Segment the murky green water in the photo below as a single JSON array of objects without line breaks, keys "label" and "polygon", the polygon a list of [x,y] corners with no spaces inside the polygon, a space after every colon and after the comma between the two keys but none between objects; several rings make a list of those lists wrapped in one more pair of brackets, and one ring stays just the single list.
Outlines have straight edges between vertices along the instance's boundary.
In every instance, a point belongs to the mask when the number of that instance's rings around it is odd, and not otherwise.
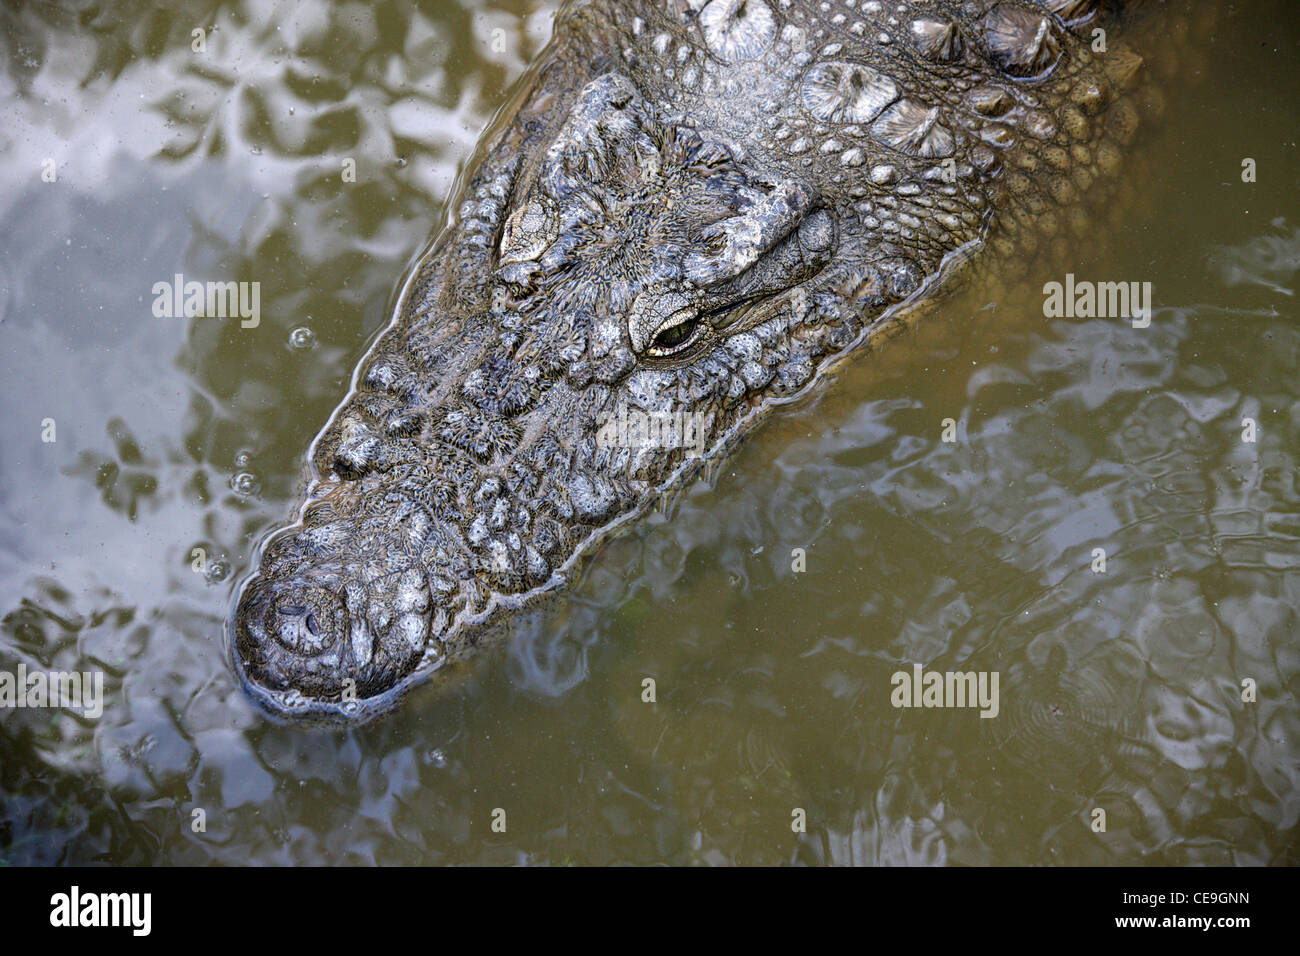
[{"label": "murky green water", "polygon": [[[1172,78],[1164,127],[1139,142],[1154,172],[1137,185],[1144,202],[1075,251],[1078,277],[1153,282],[1156,312],[1147,330],[1110,319],[1044,319],[1041,283],[1064,277],[1046,262],[994,302],[971,293],[845,370],[832,390],[769,423],[713,476],[603,550],[558,615],[524,617],[512,641],[453,687],[420,689],[392,717],[349,731],[275,726],[250,705],[225,664],[222,624],[259,538],[291,511],[305,448],[339,400],[368,339],[386,322],[404,274],[436,223],[457,167],[549,30],[550,5],[505,1],[27,6],[0,9],[0,179],[0,449],[0,669],[103,670],[106,707],[97,720],[58,710],[0,709],[0,862],[345,863],[1300,863],[1300,377],[1300,213],[1295,85],[1300,18],[1279,2],[1226,3],[1214,39],[1183,58],[1203,79]],[[155,317],[152,286],[175,276],[261,282],[260,322]],[[929,670],[998,672],[1001,711],[893,708],[890,677],[919,663]],[[1258,161],[1258,183],[1241,183],[1242,158]]]}]

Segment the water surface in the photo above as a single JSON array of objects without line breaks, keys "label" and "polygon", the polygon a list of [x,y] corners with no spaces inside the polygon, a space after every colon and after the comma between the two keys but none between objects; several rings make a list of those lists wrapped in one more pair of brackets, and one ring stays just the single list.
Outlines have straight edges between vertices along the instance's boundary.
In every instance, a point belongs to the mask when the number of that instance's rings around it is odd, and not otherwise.
[{"label": "water surface", "polygon": [[[223,623],[261,537],[291,512],[307,445],[345,393],[356,360],[389,317],[404,275],[437,223],[457,171],[514,80],[547,39],[553,5],[517,0],[362,3],[224,3],[7,5],[0,13],[0,170],[8,187],[0,196],[0,669],[103,670],[106,710],[97,720],[58,710],[0,710],[0,863],[843,863],[1296,864],[1300,800],[1300,376],[1294,12],[1267,0],[1225,4],[1213,37],[1192,45],[1168,86],[1164,125],[1138,140],[1146,166],[1129,184],[1140,196],[1071,253],[1080,278],[1151,281],[1156,311],[1146,330],[1112,319],[1044,319],[1041,286],[1063,272],[1045,260],[1002,294],[959,294],[909,332],[847,366],[832,389],[777,416],[719,468],[600,552],[557,613],[527,615],[502,649],[451,686],[421,688],[393,716],[357,729],[310,730],[273,724],[250,704],[225,664]],[[260,322],[156,317],[152,287],[175,276],[260,282]],[[892,707],[891,676],[924,668],[999,673],[1001,712]],[[1258,182],[1241,183],[1242,158],[1257,160]]]}]

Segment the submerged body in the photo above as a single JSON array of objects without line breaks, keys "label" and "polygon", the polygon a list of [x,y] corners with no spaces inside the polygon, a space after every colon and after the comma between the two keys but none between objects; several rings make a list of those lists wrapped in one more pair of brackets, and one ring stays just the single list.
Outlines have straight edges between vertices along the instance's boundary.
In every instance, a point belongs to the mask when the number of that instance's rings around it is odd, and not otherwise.
[{"label": "submerged body", "polygon": [[234,660],[258,700],[277,713],[363,718],[390,706],[402,692],[473,649],[501,613],[561,587],[595,540],[648,507],[778,406],[816,385],[828,367],[978,261],[1004,262],[1048,236],[1067,237],[1086,196],[1113,175],[1138,117],[1126,95],[1139,81],[1140,58],[1097,31],[1114,27],[1110,4],[1091,0],[980,3],[769,0],[586,0],[563,8],[553,40],[487,137],[459,197],[458,215],[418,265],[392,323],[361,363],[350,395],[312,446],[310,484],[300,519],[267,541],[258,572],[244,585],[234,619]]}]

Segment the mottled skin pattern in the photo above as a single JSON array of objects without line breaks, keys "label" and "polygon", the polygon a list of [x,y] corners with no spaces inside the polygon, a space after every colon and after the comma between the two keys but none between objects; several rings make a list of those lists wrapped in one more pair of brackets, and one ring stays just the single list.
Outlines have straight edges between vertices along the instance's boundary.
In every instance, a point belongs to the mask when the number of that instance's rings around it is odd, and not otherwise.
[{"label": "mottled skin pattern", "polygon": [[699,465],[686,448],[608,446],[596,436],[623,409],[691,414],[715,458],[780,403],[814,385],[821,370],[946,284],[982,251],[1023,254],[1044,236],[1066,236],[1085,194],[1114,171],[1138,118],[1123,94],[1136,83],[1141,61],[1110,36],[1105,54],[1090,50],[1091,30],[1120,24],[1101,0],[1018,0],[1014,2],[742,0],[587,0],[563,8],[548,47],[480,149],[459,196],[458,214],[417,268],[394,321],[359,367],[353,390],[313,446],[311,482],[299,521],[267,541],[258,571],[244,586],[233,623],[235,663],[256,698],[276,714],[364,718],[389,707],[403,691],[474,648],[505,610],[561,587],[591,543],[645,509]]}]

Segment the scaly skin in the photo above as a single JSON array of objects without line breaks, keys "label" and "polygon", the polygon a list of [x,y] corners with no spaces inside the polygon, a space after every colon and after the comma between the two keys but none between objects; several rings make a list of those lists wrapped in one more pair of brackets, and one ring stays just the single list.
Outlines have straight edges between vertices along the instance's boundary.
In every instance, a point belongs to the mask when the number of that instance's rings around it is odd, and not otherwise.
[{"label": "scaly skin", "polygon": [[685,414],[700,433],[688,442],[716,457],[784,401],[815,385],[823,370],[939,289],[987,248],[1004,258],[1065,227],[1087,193],[1115,169],[1137,115],[1125,98],[1141,61],[1110,38],[1104,55],[1088,47],[1093,27],[1118,25],[1101,0],[814,2],[805,0],[589,0],[564,7],[549,45],[490,134],[460,195],[459,214],[417,268],[394,321],[362,362],[351,393],[313,446],[311,482],[299,521],[267,541],[258,572],[245,583],[234,619],[234,662],[257,699],[276,714],[366,718],[392,705],[400,694],[474,648],[499,615],[562,585],[592,543],[649,506],[699,466],[692,450],[601,431],[628,411]]}]

